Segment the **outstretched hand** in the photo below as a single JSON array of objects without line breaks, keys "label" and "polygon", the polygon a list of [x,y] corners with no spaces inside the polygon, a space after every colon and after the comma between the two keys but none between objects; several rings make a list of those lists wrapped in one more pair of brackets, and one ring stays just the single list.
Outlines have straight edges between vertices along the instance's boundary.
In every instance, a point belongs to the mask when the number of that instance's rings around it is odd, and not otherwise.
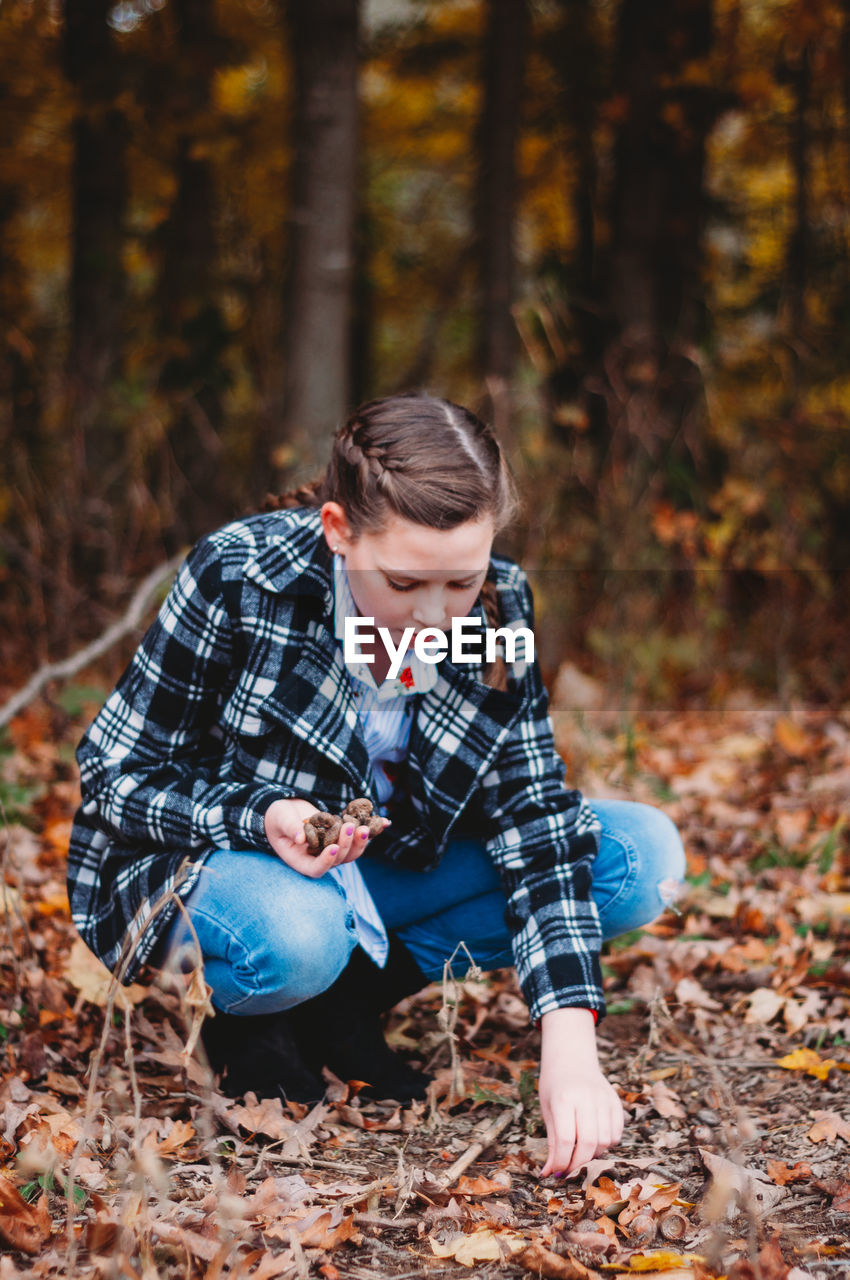
[{"label": "outstretched hand", "polygon": [[539,1092],[542,1113],[548,1136],[548,1157],[540,1176],[571,1174],[618,1142],[622,1136],[624,1116],[619,1096],[600,1070],[596,1053],[593,1015],[587,1009],[560,1009],[545,1015],[542,1020],[542,1044]]},{"label": "outstretched hand", "polygon": [[[301,799],[275,800],[266,811],[264,820],[266,836],[274,852],[288,865],[301,874],[313,878],[319,878],[333,867],[355,860],[366,850],[370,838],[368,826],[345,822],[336,842],[317,854],[310,852],[304,829],[304,821],[316,812],[317,805]],[[384,819],[384,826],[389,826],[389,820]]]}]

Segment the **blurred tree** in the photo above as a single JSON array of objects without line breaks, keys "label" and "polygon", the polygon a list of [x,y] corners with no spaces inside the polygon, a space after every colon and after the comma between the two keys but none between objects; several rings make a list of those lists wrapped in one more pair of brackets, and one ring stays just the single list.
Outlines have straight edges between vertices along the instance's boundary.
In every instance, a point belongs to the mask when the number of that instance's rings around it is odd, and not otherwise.
[{"label": "blurred tree", "polygon": [[[293,137],[294,155],[288,216],[288,274],[285,292],[284,358],[286,371],[284,410],[280,430],[280,443],[295,448],[299,462],[312,467],[325,454],[324,444],[345,415],[350,396],[350,352],[358,135],[358,64],[359,0],[287,0],[286,9],[294,83]],[[278,453],[278,460],[286,463],[291,455]]]},{"label": "blurred tree", "polygon": [[514,224],[517,202],[516,156],[519,133],[528,21],[527,0],[487,0],[487,21],[482,64],[483,104],[477,139],[477,180],[475,194],[475,226],[478,263],[478,371],[486,389],[489,415],[501,439],[508,443],[512,435],[511,384],[515,366],[517,339],[513,308],[516,297]]},{"label": "blurred tree", "polygon": [[225,354],[230,338],[219,304],[220,258],[216,233],[217,192],[213,158],[215,142],[222,128],[212,109],[213,80],[223,52],[215,27],[215,7],[206,0],[174,0],[173,8],[177,39],[165,96],[171,128],[164,136],[174,139],[175,194],[167,217],[159,230],[161,265],[157,289],[160,340],[165,354],[158,384],[172,406],[169,434],[173,456],[184,483],[184,492],[173,508],[174,526],[169,532],[169,541],[179,545],[213,526],[227,508],[228,477],[222,465],[223,392],[229,382]]},{"label": "blurred tree", "polygon": [[81,485],[84,471],[94,478],[108,469],[120,444],[99,417],[108,385],[121,372],[126,288],[123,256],[128,194],[127,160],[128,124],[120,101],[125,66],[109,26],[112,0],[64,0],[64,46],[66,74],[77,96],[73,126],[71,298],[68,367],[69,390],[77,459],[74,479]]},{"label": "blurred tree", "polygon": [[609,208],[610,242],[604,300],[611,330],[598,376],[606,404],[608,452],[605,462],[619,486],[628,465],[629,480],[622,498],[627,510],[650,484],[660,491],[671,485],[677,499],[694,500],[679,479],[702,457],[706,424],[702,377],[695,350],[704,333],[703,245],[706,140],[723,101],[711,79],[712,0],[662,0],[648,8],[637,0],[623,0],[619,11],[613,98],[608,108],[616,129],[613,154],[614,172]]}]

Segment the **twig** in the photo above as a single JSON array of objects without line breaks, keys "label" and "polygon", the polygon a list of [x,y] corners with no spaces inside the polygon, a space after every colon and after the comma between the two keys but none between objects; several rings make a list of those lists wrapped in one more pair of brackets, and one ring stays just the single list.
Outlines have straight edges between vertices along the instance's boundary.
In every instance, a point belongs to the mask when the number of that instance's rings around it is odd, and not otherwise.
[{"label": "twig", "polygon": [[124,615],[110,626],[97,638],[69,658],[42,666],[19,691],[0,708],[0,729],[8,724],[12,718],[31,702],[48,682],[55,679],[63,679],[76,674],[115,645],[119,640],[139,626],[154,596],[165,579],[173,575],[185,556],[181,553],[158,567],[146,576],[133,596]]},{"label": "twig", "polygon": [[506,1110],[488,1125],[481,1135],[478,1141],[472,1144],[455,1162],[440,1180],[446,1189],[452,1185],[480,1156],[521,1114],[522,1106]]},{"label": "twig", "polygon": [[362,1212],[353,1214],[355,1223],[362,1226],[384,1229],[414,1229],[419,1225],[420,1219],[413,1217],[389,1218],[373,1213]]}]

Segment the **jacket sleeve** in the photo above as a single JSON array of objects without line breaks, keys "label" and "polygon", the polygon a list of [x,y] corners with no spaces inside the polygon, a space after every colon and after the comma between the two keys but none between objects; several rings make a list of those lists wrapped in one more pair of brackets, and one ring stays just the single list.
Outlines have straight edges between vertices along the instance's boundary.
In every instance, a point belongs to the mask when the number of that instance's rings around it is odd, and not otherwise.
[{"label": "jacket sleeve", "polygon": [[[483,779],[481,798],[489,830],[488,850],[501,875],[508,899],[506,918],[511,931],[518,978],[533,1019],[559,1007],[591,1007],[601,1019],[605,1011],[599,956],[602,938],[597,909],[591,896],[592,864],[599,848],[600,822],[580,792],[566,788],[564,766],[555,748],[547,695],[536,660],[527,664],[515,687],[524,697],[523,712],[494,766]],[[521,574],[518,585],[523,624],[533,628],[533,608],[529,587]]]},{"label": "jacket sleeve", "polygon": [[264,812],[282,794],[277,787],[219,779],[221,743],[216,715],[230,679],[235,637],[222,580],[221,561],[211,540],[199,543],[180,570],[171,591],[122,678],[79,745],[77,757],[81,773],[82,811],[101,829],[126,845],[189,850],[213,845],[217,847],[267,849]]}]

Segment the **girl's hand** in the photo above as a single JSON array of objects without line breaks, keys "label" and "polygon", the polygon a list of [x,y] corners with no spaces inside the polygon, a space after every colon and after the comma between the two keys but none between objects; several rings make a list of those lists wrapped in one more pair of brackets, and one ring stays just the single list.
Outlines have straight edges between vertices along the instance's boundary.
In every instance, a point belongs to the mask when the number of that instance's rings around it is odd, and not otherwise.
[{"label": "girl's hand", "polygon": [[[300,799],[274,801],[266,811],[264,819],[266,836],[274,852],[288,865],[301,874],[311,878],[319,878],[331,868],[356,859],[365,851],[369,838],[368,827],[345,823],[336,842],[318,854],[314,854],[309,850],[304,829],[304,821],[317,811],[315,805]],[[389,825],[389,820],[385,819],[385,827]]]},{"label": "girl's hand", "polygon": [[549,1143],[548,1159],[540,1174],[544,1177],[560,1173],[570,1174],[617,1143],[622,1135],[624,1118],[620,1099],[599,1068],[596,1050],[593,1015],[586,1009],[560,1009],[545,1015],[542,1020],[542,1045],[539,1095]]}]

